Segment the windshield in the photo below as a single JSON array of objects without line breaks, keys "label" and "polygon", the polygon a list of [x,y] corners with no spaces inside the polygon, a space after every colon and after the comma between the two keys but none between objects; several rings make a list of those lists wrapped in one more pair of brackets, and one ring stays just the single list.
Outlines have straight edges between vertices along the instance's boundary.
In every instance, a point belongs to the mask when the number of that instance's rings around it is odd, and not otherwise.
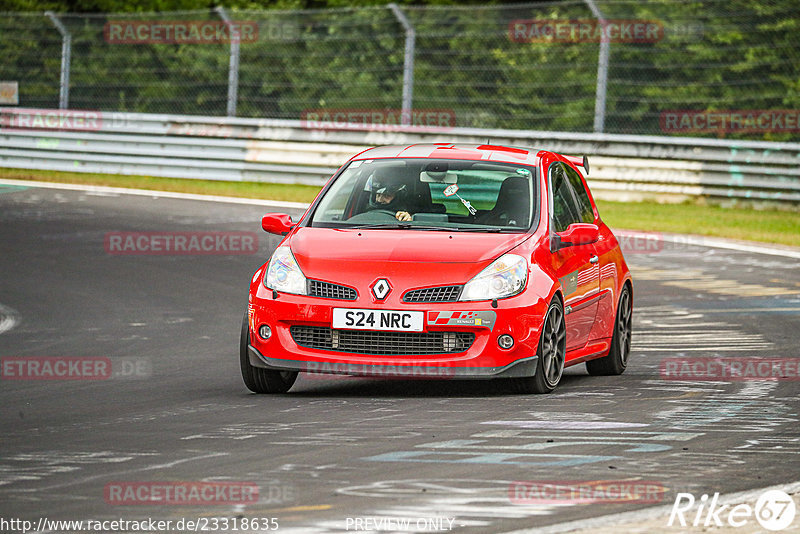
[{"label": "windshield", "polygon": [[338,177],[320,201],[311,218],[310,226],[345,228],[408,228],[477,231],[503,231],[520,232],[529,230],[534,216],[537,196],[535,167],[515,164],[480,161],[416,159],[382,159],[353,161]]}]

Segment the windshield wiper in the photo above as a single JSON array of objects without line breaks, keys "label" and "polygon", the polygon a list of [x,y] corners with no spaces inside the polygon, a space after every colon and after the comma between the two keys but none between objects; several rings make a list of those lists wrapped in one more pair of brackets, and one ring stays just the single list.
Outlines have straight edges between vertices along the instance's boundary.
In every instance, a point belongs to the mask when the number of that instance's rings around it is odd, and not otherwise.
[{"label": "windshield wiper", "polygon": [[350,225],[342,227],[342,229],[408,229],[412,228],[412,224],[405,222],[398,222],[396,223],[366,224]]},{"label": "windshield wiper", "polygon": [[423,225],[417,225],[407,222],[398,222],[396,223],[366,224],[344,226],[340,229],[402,229],[453,232],[484,232],[491,233],[518,232],[520,229],[497,227],[451,227]]},{"label": "windshield wiper", "polygon": [[428,225],[416,225],[409,222],[399,222],[395,223],[365,224],[354,225],[343,227],[341,229],[402,229],[419,230],[442,231],[448,232],[471,231],[471,230],[458,227],[451,227]]},{"label": "windshield wiper", "polygon": [[425,230],[442,231],[460,231],[462,228],[455,227],[433,226],[428,225],[422,226],[417,225],[412,228],[413,229]]}]

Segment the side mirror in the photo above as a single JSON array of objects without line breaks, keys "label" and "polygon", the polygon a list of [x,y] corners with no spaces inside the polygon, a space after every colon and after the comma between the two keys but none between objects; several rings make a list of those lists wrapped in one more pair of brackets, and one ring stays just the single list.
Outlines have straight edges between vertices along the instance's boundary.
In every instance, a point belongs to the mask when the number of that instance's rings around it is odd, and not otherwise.
[{"label": "side mirror", "polygon": [[281,235],[287,235],[290,230],[294,227],[291,217],[287,214],[277,213],[266,213],[262,219],[262,229],[269,233]]},{"label": "side mirror", "polygon": [[599,241],[599,229],[597,225],[586,223],[574,223],[568,226],[566,230],[560,233],[556,233],[551,240],[551,253],[566,247],[593,243]]}]

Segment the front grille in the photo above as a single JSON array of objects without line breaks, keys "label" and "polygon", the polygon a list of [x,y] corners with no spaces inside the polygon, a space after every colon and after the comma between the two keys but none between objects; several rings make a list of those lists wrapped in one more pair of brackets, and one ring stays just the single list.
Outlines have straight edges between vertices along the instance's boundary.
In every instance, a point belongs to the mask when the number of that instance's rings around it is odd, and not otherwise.
[{"label": "front grille", "polygon": [[307,326],[296,325],[290,328],[291,337],[300,346],[317,349],[360,354],[381,355],[422,355],[464,352],[470,348],[476,336],[471,332],[434,332],[422,333],[337,330],[327,327]]},{"label": "front grille", "polygon": [[309,295],[316,297],[341,300],[346,300],[355,301],[357,298],[357,293],[355,289],[333,283],[314,280],[309,280]]},{"label": "front grille", "polygon": [[403,302],[414,303],[431,303],[456,302],[460,295],[463,286],[450,286],[436,287],[413,290],[406,292],[403,297]]}]

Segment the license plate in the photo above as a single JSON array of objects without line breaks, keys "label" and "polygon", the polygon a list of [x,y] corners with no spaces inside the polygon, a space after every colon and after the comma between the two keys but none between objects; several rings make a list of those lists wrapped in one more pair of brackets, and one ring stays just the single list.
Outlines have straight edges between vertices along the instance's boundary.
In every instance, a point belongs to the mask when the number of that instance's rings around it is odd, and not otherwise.
[{"label": "license plate", "polygon": [[400,331],[419,332],[423,331],[424,312],[416,311],[379,310],[361,309],[350,309],[334,308],[332,325],[334,329],[347,329],[393,331]]}]

